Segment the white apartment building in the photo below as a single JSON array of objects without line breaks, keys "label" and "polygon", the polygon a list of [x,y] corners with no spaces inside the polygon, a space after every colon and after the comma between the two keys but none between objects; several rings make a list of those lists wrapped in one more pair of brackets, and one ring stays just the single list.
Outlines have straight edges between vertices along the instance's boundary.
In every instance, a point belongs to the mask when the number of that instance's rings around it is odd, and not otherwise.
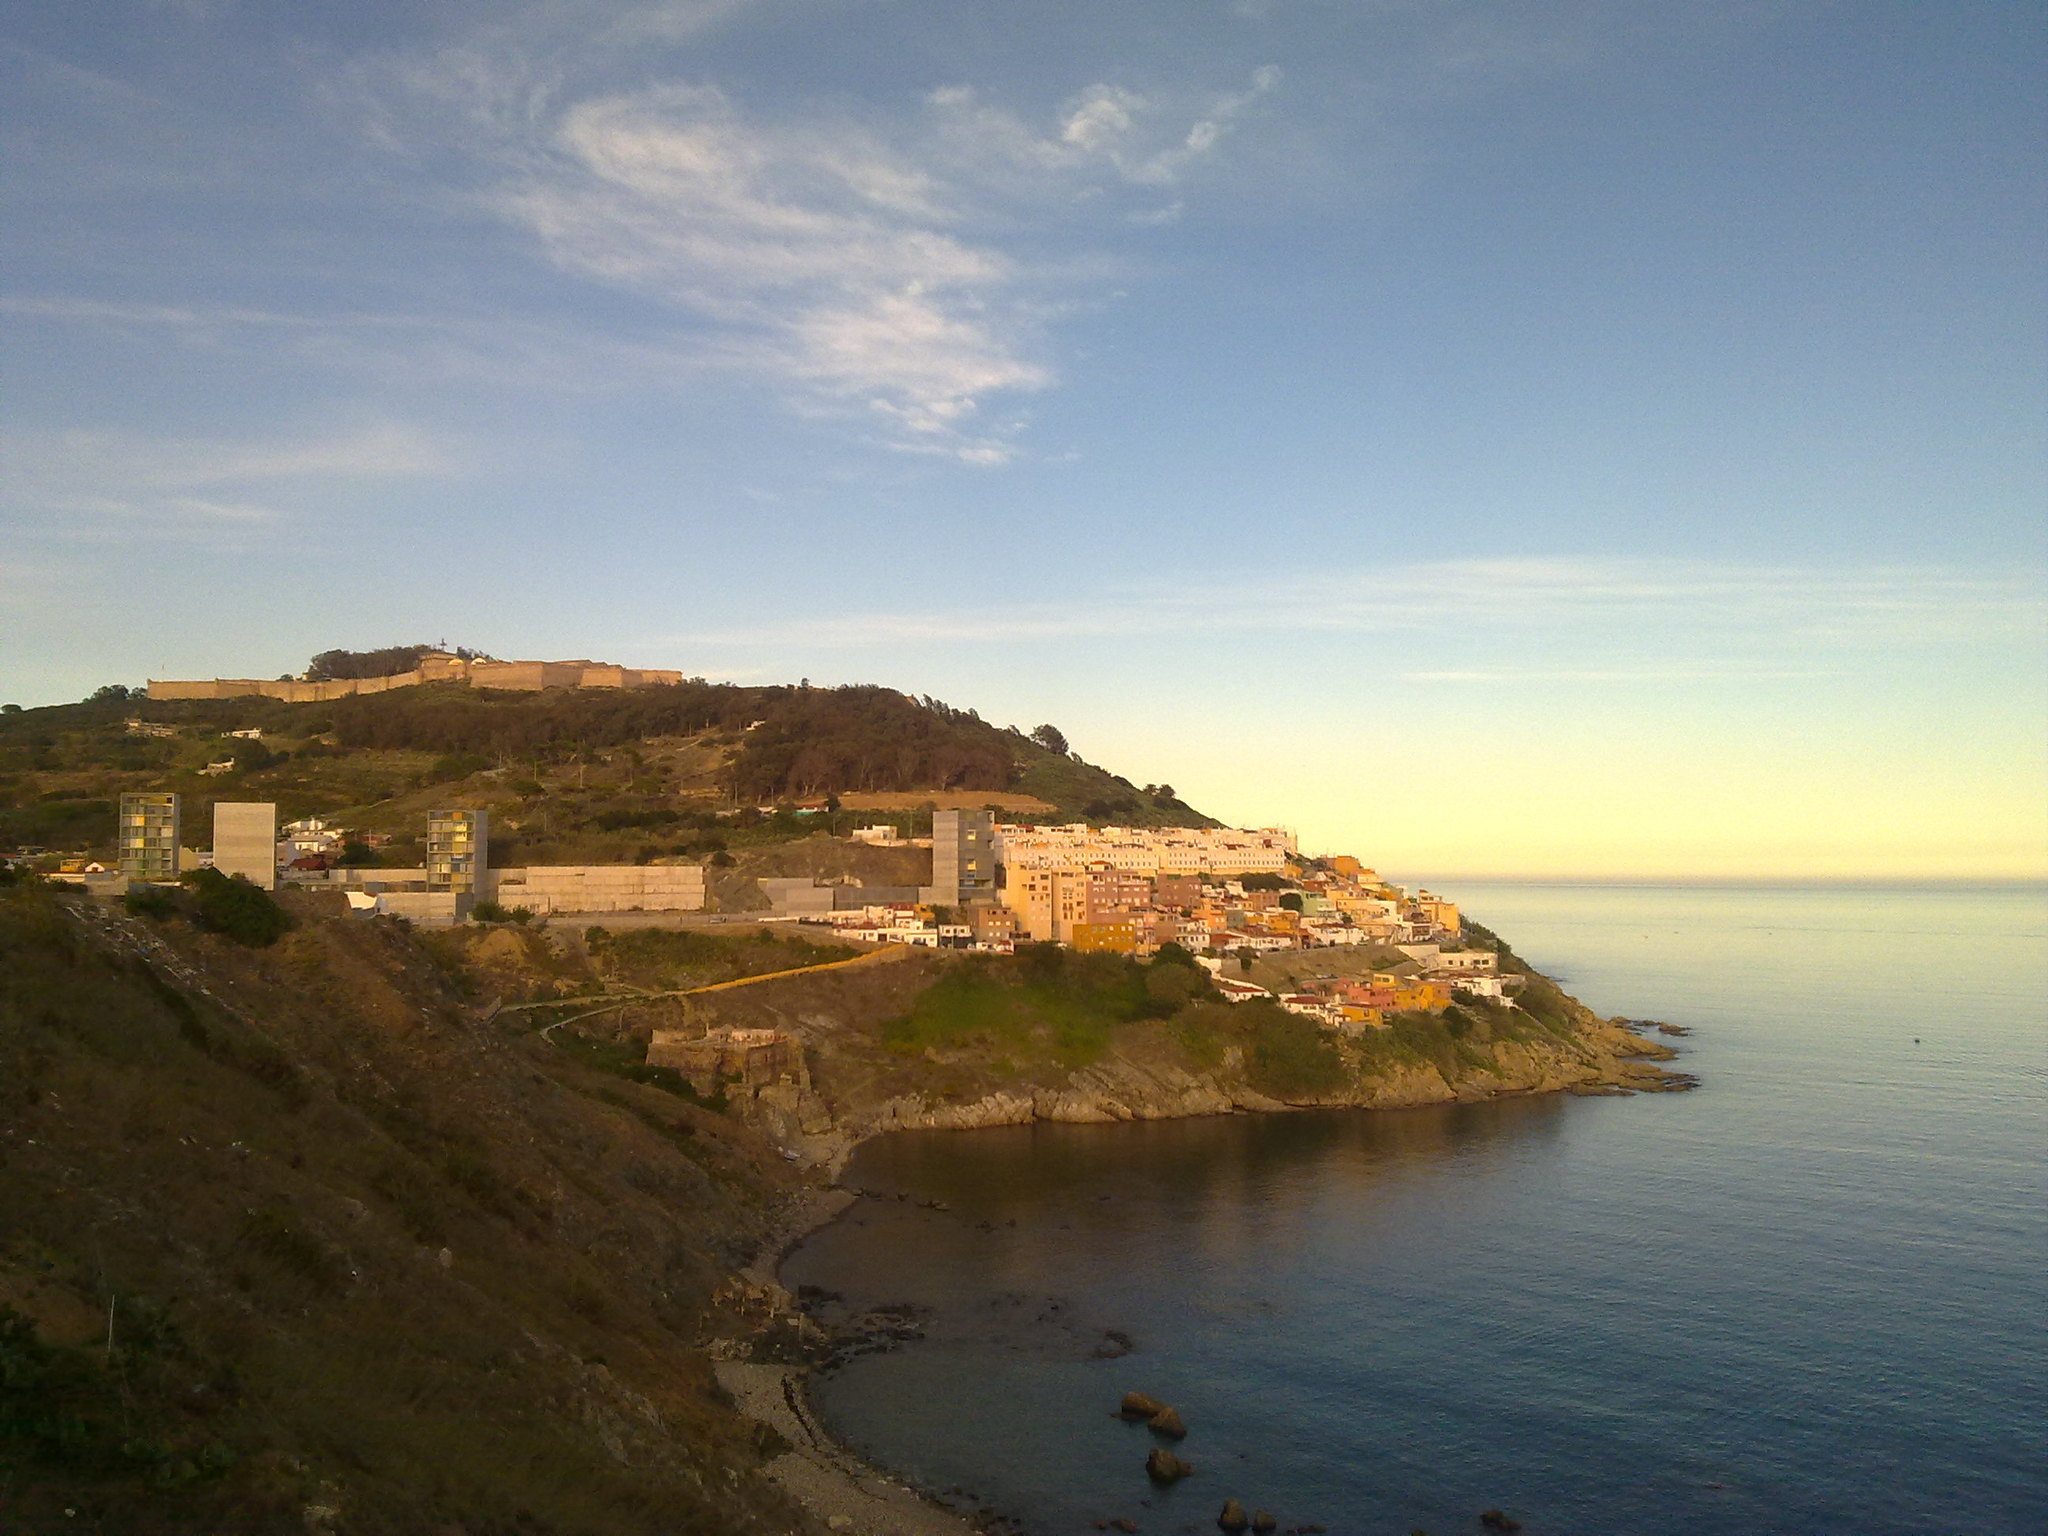
[{"label": "white apartment building", "polygon": [[996,860],[1012,871],[1103,867],[1145,876],[1213,874],[1283,873],[1296,846],[1294,835],[1282,829],[1172,828],[1093,827],[1078,823],[1059,827],[1036,827],[1001,824],[995,828]]}]

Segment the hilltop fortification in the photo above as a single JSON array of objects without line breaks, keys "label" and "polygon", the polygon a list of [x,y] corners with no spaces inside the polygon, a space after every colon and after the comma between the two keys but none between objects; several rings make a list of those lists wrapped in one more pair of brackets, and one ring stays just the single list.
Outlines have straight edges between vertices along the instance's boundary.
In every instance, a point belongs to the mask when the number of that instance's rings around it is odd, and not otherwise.
[{"label": "hilltop fortification", "polygon": [[534,693],[547,689],[629,689],[681,683],[682,674],[677,670],[632,668],[587,660],[558,661],[473,659],[443,652],[429,652],[410,670],[379,676],[323,679],[252,679],[148,680],[147,689],[150,700],[213,700],[261,695],[293,703],[324,702],[360,694],[370,694],[435,682],[455,682],[478,688]]}]

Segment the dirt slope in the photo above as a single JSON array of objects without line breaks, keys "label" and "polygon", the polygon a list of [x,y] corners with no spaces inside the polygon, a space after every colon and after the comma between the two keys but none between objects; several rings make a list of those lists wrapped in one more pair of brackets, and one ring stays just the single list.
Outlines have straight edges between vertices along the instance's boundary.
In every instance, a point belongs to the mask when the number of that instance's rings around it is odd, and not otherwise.
[{"label": "dirt slope", "polygon": [[244,951],[175,921],[159,924],[42,891],[0,891],[0,1527],[12,1531],[570,1532],[793,1531],[802,1519],[756,1471],[764,1448],[723,1403],[701,1350],[716,1289],[753,1251],[793,1180],[745,1127],[653,1088],[597,1073],[529,1037],[477,1023],[427,949],[393,926],[331,920],[302,902],[297,929],[272,950]]}]

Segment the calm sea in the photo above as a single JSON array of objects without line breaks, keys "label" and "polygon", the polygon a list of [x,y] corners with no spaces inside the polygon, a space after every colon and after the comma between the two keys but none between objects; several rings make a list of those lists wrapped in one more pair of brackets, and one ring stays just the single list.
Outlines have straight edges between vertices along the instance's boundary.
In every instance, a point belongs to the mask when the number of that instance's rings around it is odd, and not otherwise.
[{"label": "calm sea", "polygon": [[[2040,890],[1499,887],[1461,889],[1465,908],[1595,1008],[1692,1026],[1679,1065],[1701,1077],[1697,1092],[1618,1099],[1557,1098],[1437,1109],[898,1136],[862,1148],[848,1182],[946,1205],[868,1201],[792,1255],[783,1277],[837,1289],[856,1303],[928,1308],[925,1339],[854,1363],[816,1384],[821,1412],[848,1442],[931,1489],[960,1488],[1044,1533],[1084,1532],[1124,1514],[1150,1532],[1208,1530],[1225,1495],[1340,1533],[1476,1532],[1478,1511],[1501,1506],[1531,1532],[2048,1532],[2048,894]],[[1131,1387],[1178,1404],[1197,1476],[1161,1495],[1142,1474],[1150,1432],[1108,1416]],[[1135,1341],[1124,1358],[1092,1358],[1108,1329]]]}]

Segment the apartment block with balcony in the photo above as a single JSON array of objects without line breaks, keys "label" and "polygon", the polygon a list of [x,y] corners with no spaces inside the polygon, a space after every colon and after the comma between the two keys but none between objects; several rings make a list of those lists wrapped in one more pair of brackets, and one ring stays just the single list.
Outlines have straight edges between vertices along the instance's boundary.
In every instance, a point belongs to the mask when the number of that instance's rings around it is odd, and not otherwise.
[{"label": "apartment block with balcony", "polygon": [[170,792],[123,792],[119,800],[118,863],[119,872],[131,879],[150,881],[174,880],[179,873],[180,797]]},{"label": "apartment block with balcony", "polygon": [[430,810],[427,831],[426,883],[427,891],[453,893],[465,912],[468,903],[490,894],[488,860],[488,812],[472,809]]},{"label": "apartment block with balcony", "polygon": [[933,877],[924,895],[926,903],[960,907],[995,901],[997,887],[994,815],[987,811],[939,810],[933,816]]}]

